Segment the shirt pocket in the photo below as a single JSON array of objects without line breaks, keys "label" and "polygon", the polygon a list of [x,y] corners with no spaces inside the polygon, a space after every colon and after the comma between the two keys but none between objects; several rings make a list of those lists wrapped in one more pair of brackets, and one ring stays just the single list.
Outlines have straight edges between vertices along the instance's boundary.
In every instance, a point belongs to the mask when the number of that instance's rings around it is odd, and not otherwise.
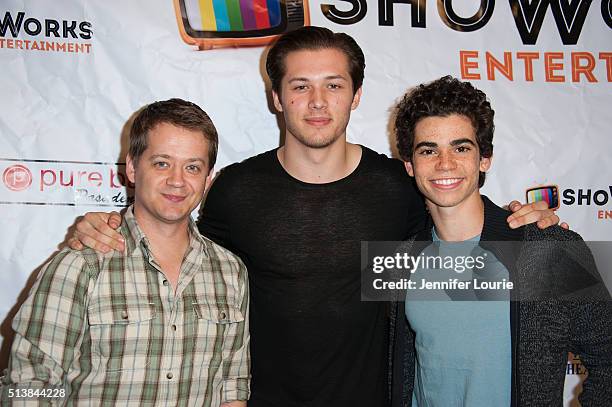
[{"label": "shirt pocket", "polygon": [[238,324],[243,323],[245,317],[239,308],[225,303],[208,303],[204,301],[194,301],[192,304],[194,319],[194,334],[197,344],[193,348],[194,355],[193,356],[194,363],[206,365],[213,367],[219,366],[223,358],[227,357],[229,350],[236,345],[236,340],[242,340],[242,337],[237,338],[238,332]]},{"label": "shirt pocket", "polygon": [[90,331],[92,359],[94,363],[94,368],[99,367],[108,372],[141,369],[146,368],[150,362],[147,357],[151,344],[155,342],[155,337],[163,335],[163,328],[154,322],[158,319],[155,304],[149,303],[147,299],[138,299],[124,303],[106,302],[102,301],[88,308],[88,318]]}]

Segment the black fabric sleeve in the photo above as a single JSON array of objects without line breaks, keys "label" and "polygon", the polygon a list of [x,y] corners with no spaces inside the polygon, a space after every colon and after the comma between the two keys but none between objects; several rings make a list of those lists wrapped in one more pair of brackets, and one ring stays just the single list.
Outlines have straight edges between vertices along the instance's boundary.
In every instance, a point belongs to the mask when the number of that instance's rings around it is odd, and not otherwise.
[{"label": "black fabric sleeve", "polygon": [[402,161],[395,159],[390,159],[384,156],[383,162],[389,169],[389,173],[393,174],[392,178],[394,185],[398,185],[398,194],[397,199],[401,200],[406,203],[407,213],[405,219],[405,227],[406,233],[401,240],[405,240],[423,230],[427,222],[428,214],[423,196],[419,191],[414,178],[409,176],[406,171]]},{"label": "black fabric sleeve", "polygon": [[220,245],[232,251],[230,222],[231,216],[230,209],[231,205],[228,204],[231,198],[229,194],[229,186],[230,176],[225,172],[228,170],[222,170],[213,182],[204,201],[201,206],[197,225],[200,233]]},{"label": "black fabric sleeve", "polygon": [[425,227],[427,223],[428,215],[425,204],[420,194],[417,194],[416,198],[412,200],[411,215],[408,220],[407,230],[408,230],[410,235],[416,234],[422,231]]},{"label": "black fabric sleeve", "polygon": [[570,301],[571,311],[571,338],[573,345],[572,351],[580,356],[580,360],[586,367],[588,374],[583,384],[583,390],[578,399],[582,407],[612,405],[612,303],[608,292],[599,274],[590,250],[579,235],[575,234],[570,237],[574,244],[567,246],[564,254],[575,261],[576,266],[574,272],[584,280],[592,281],[586,288],[580,291],[583,300]]},{"label": "black fabric sleeve", "polygon": [[405,301],[398,301],[393,304],[392,315],[393,326],[391,328],[393,335],[392,341],[393,345],[393,359],[391,367],[391,403],[392,407],[409,407],[412,402],[412,395],[414,387],[415,353],[414,334],[409,325],[404,312]]},{"label": "black fabric sleeve", "polygon": [[583,390],[579,398],[582,407],[612,405],[612,304],[609,300],[578,304],[574,308],[572,320],[572,340],[577,353],[588,371],[588,375],[583,384]]}]

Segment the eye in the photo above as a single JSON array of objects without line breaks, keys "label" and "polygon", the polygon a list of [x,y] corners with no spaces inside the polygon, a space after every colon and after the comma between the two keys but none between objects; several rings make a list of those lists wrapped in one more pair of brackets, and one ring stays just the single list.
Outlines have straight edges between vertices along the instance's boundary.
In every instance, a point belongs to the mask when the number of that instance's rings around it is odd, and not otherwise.
[{"label": "eye", "polygon": [[456,150],[457,152],[462,153],[471,151],[471,148],[468,146],[458,146]]},{"label": "eye", "polygon": [[335,83],[330,83],[328,86],[328,88],[333,89],[341,89],[342,87],[342,85]]},{"label": "eye", "polygon": [[166,168],[170,165],[167,162],[163,161],[155,161],[153,164],[154,167],[159,168]]},{"label": "eye", "polygon": [[186,168],[188,172],[196,174],[201,172],[201,168],[199,165],[191,164],[192,165],[188,165]]},{"label": "eye", "polygon": [[422,149],[418,151],[419,156],[420,155],[427,156],[435,154],[437,152],[433,149]]},{"label": "eye", "polygon": [[307,85],[297,85],[293,87],[293,90],[296,91],[302,91],[307,89]]}]

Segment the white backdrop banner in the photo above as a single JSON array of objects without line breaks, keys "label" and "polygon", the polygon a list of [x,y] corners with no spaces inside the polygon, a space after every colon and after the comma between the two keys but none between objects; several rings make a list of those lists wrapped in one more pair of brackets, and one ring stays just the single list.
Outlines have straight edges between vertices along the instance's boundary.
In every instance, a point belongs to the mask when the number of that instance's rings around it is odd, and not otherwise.
[{"label": "white backdrop banner", "polygon": [[[108,0],[101,2],[78,0],[3,0],[0,6],[0,175],[0,230],[0,315],[3,340],[0,368],[5,368],[11,317],[38,269],[58,248],[76,217],[87,211],[119,209],[127,205],[130,188],[124,174],[127,123],[132,113],[149,102],[177,97],[193,101],[209,113],[220,133],[219,168],[278,146],[281,135],[267,89],[264,71],[265,46],[277,35],[304,25],[320,25],[352,35],[365,51],[367,68],[360,107],[353,113],[347,138],[390,155],[394,150],[390,114],[399,97],[412,86],[448,74],[474,83],[489,96],[496,112],[495,161],[483,191],[501,205],[513,199],[524,201],[527,189],[541,185],[557,185],[560,217],[587,240],[612,240],[612,113],[612,0],[469,0],[289,1],[263,0]],[[573,357],[568,363],[567,404],[572,403],[583,368]]]}]

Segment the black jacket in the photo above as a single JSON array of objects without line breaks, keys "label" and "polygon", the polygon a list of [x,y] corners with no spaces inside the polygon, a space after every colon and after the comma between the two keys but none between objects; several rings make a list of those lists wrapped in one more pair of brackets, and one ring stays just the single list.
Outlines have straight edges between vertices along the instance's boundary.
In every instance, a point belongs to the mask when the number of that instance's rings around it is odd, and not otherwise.
[{"label": "black jacket", "polygon": [[[539,285],[544,289],[551,285],[564,287],[582,284],[587,288],[578,291],[581,299],[563,300],[556,298],[535,301],[513,300],[510,304],[510,318],[512,363],[511,406],[562,406],[563,392],[568,351],[578,354],[589,372],[580,397],[581,406],[612,406],[612,303],[608,292],[596,272],[591,254],[579,235],[556,226],[541,230],[534,225],[516,229],[510,229],[505,220],[510,214],[483,196],[485,205],[484,222],[480,246],[492,252],[509,271],[511,280],[518,283],[518,289],[525,291]],[[397,301],[391,310],[390,353],[391,398],[393,407],[406,407],[411,405],[415,364],[414,336],[405,317],[403,301]],[[417,254],[431,239],[431,228],[433,224],[430,219],[426,228],[407,242],[410,252]],[[534,284],[533,279],[536,275],[545,284]],[[491,242],[524,242],[520,244],[495,244]],[[558,241],[575,242],[568,246]],[[543,262],[554,267],[542,267]]]}]

